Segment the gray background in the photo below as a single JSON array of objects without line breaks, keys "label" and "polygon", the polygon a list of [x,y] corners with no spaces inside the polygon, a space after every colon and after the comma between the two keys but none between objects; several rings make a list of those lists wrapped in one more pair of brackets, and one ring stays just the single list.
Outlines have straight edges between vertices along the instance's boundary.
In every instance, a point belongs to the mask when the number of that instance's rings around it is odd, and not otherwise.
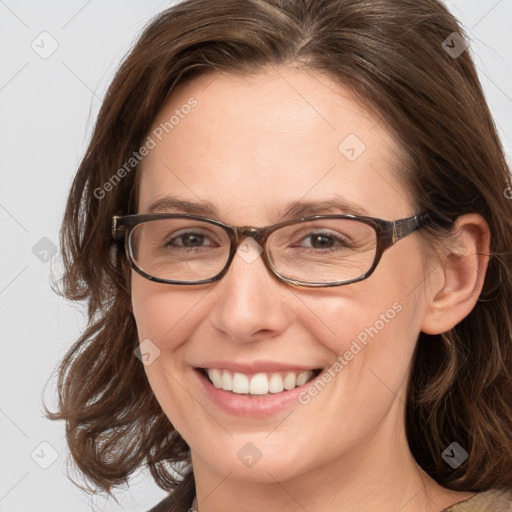
[{"label": "gray background", "polygon": [[[128,489],[120,489],[116,494],[120,504],[100,496],[88,497],[65,477],[67,453],[63,422],[51,422],[43,417],[41,406],[43,392],[49,406],[54,405],[55,379],[49,379],[55,366],[85,326],[84,310],[54,295],[49,286],[49,266],[59,269],[59,257],[49,260],[52,244],[58,245],[58,232],[65,202],[72,178],[85,149],[104,94],[117,66],[149,19],[172,3],[163,1],[75,0],[65,2],[0,0],[0,136],[1,154],[0,223],[2,235],[0,285],[0,512],[76,512],[94,510],[145,511],[165,495],[144,472],[134,476]],[[508,155],[512,155],[512,0],[453,0],[446,3],[466,27],[471,39],[471,48],[493,114]],[[58,43],[58,48],[48,58],[43,58],[32,48],[32,44],[42,53]],[[40,36],[45,30],[52,36]]]}]

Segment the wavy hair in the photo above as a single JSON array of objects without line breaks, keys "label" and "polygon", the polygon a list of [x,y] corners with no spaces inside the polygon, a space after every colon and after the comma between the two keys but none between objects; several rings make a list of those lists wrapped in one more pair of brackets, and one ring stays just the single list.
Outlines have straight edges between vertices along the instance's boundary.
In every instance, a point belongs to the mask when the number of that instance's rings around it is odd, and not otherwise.
[{"label": "wavy hair", "polygon": [[[66,421],[66,435],[73,461],[82,474],[95,486],[107,492],[124,483],[137,468],[147,467],[158,485],[169,491],[186,487],[193,481],[189,447],[165,416],[150,387],[142,365],[133,353],[138,344],[136,325],[130,309],[130,271],[123,249],[111,241],[111,215],[137,213],[137,164],[130,159],[142,145],[155,118],[174,86],[207,71],[253,74],[269,66],[292,65],[308,71],[325,73],[348,89],[387,126],[402,148],[405,167],[400,176],[410,192],[416,211],[429,211],[433,226],[419,233],[426,245],[449,240],[455,219],[466,213],[480,213],[491,227],[491,255],[482,292],[472,312],[451,330],[439,335],[420,334],[414,355],[406,409],[406,430],[410,449],[418,464],[441,485],[454,490],[479,492],[494,488],[512,490],[512,256],[512,201],[506,197],[511,190],[509,167],[468,48],[457,57],[446,50],[454,45],[453,32],[469,40],[459,23],[439,0],[186,0],[160,13],[146,27],[121,64],[107,92],[88,147],[72,183],[60,234],[64,271],[56,291],[69,300],[87,303],[89,324],[58,366],[58,411],[45,411],[50,419]],[[440,456],[454,439],[470,453],[467,461],[454,470]],[[123,165],[123,178],[104,186]]]}]

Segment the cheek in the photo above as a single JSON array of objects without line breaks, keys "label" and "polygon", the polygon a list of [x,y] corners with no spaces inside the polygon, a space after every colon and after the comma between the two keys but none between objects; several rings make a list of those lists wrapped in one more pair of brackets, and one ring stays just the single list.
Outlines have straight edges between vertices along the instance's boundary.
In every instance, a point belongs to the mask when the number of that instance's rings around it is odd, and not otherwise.
[{"label": "cheek", "polygon": [[381,301],[375,299],[369,303],[351,301],[347,298],[342,300],[324,301],[322,306],[323,318],[325,319],[324,328],[319,327],[318,318],[310,320],[307,330],[314,333],[315,339],[320,342],[333,353],[333,362],[336,361],[343,367],[337,366],[338,371],[344,370],[354,378],[360,378],[370,369],[396,369],[399,373],[401,368],[406,366],[412,354],[417,334],[415,327],[415,310],[410,303],[403,300],[395,300],[391,297]]},{"label": "cheek", "polygon": [[182,340],[186,341],[188,335],[192,335],[196,315],[198,310],[197,305],[207,290],[188,290],[182,294],[178,286],[171,290],[168,285],[151,282],[135,273],[132,276],[132,305],[140,341],[149,337],[162,351],[172,351]]},{"label": "cheek", "polygon": [[322,375],[325,384],[309,388],[301,397],[302,404],[313,404],[317,424],[324,425],[326,432],[336,432],[339,437],[335,444],[341,449],[347,443],[357,443],[371,431],[378,429],[391,410],[405,402],[409,371],[417,336],[415,325],[415,309],[410,301],[391,293],[385,297],[374,294],[369,302],[356,300],[356,296],[324,301],[322,312],[329,315],[330,323],[335,326],[335,336],[326,328],[318,333],[318,319],[310,321],[317,329],[316,342],[321,342],[332,354],[331,364]]},{"label": "cheek", "polygon": [[[201,294],[187,292],[181,294],[179,290],[170,290],[169,286],[151,282],[133,272],[132,277],[132,305],[139,339],[141,356],[143,358],[144,368],[150,386],[158,402],[176,428],[186,423],[187,394],[183,395],[183,384],[179,372],[182,362],[180,347],[192,336],[194,329],[194,307],[200,299]],[[148,359],[144,361],[144,354],[148,354]]]},{"label": "cheek", "polygon": [[383,257],[379,266],[369,279],[339,289],[335,295],[321,297],[312,295],[304,300],[311,314],[303,316],[304,328],[313,334],[316,340],[320,342],[333,353],[333,362],[338,361],[337,370],[346,373],[346,379],[378,384],[375,375],[384,375],[394,389],[398,387],[410,363],[420,329],[424,305],[421,299],[421,284],[424,278],[424,268],[416,262],[401,261]]}]

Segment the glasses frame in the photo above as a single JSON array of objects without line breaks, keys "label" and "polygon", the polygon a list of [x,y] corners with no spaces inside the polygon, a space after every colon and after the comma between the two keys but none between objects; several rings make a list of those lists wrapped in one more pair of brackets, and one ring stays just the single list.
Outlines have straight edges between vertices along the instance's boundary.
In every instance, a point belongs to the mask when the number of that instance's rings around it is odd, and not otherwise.
[{"label": "glasses frame", "polygon": [[[389,221],[373,217],[348,214],[319,215],[297,218],[260,228],[252,226],[233,226],[214,219],[195,215],[172,213],[136,214],[120,216],[116,215],[112,217],[111,229],[113,238],[118,244],[124,240],[124,249],[132,268],[142,276],[151,281],[161,283],[183,285],[195,285],[211,283],[221,279],[227,272],[237,251],[238,247],[246,237],[251,237],[263,248],[262,255],[265,266],[280,281],[294,287],[309,287],[307,288],[342,286],[367,279],[374,271],[381,259],[383,253],[397,242],[425,225],[428,217],[428,212],[393,221]],[[361,276],[349,280],[324,283],[308,283],[291,279],[281,275],[273,266],[267,251],[267,240],[274,231],[286,226],[312,221],[319,219],[350,219],[369,225],[376,231],[377,243],[375,258],[370,269]],[[130,237],[133,230],[137,225],[150,221],[169,218],[182,218],[206,222],[220,227],[228,234],[230,242],[229,256],[223,269],[212,278],[194,282],[171,280],[154,277],[138,267],[132,256],[129,244]]]}]

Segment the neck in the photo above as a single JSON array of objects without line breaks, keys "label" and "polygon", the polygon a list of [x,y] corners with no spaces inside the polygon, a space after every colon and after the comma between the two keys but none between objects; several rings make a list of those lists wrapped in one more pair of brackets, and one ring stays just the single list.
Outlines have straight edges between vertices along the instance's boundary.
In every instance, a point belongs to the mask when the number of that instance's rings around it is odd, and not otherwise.
[{"label": "neck", "polygon": [[[257,465],[251,468],[252,474],[238,475],[235,470],[221,473],[192,451],[192,457],[199,507],[195,506],[200,512],[219,512],[227,510],[243,510],[249,512],[297,512],[305,510],[309,512],[323,512],[328,509],[343,512],[437,512],[448,506],[472,494],[455,493],[441,487],[417,465],[410,451],[403,431],[397,436],[385,436],[386,430],[385,425],[382,432],[377,433],[371,440],[362,440],[357,446],[346,451],[341,455],[335,454],[331,459],[329,454],[324,455],[322,464],[313,466],[308,471],[295,475],[288,465],[287,471],[293,476],[284,478],[273,477],[273,468],[260,468],[260,473],[256,474]],[[390,425],[388,432],[392,432],[396,425]]]}]

